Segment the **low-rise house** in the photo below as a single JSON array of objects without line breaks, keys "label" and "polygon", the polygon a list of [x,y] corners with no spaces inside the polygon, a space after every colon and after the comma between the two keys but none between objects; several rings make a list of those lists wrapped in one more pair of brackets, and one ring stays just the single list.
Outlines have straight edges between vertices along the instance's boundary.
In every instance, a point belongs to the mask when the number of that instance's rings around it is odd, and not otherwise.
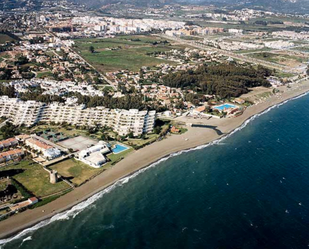
[{"label": "low-rise house", "polygon": [[0,149],[8,148],[9,147],[16,146],[18,144],[18,140],[15,138],[11,138],[4,140],[0,141]]},{"label": "low-rise house", "polygon": [[96,145],[91,147],[84,150],[80,151],[79,156],[79,160],[95,168],[100,168],[103,164],[107,162],[107,160],[105,156],[104,155],[111,152],[110,147],[108,144],[102,141],[101,141]]},{"label": "low-rise house", "polygon": [[61,151],[58,149],[37,139],[33,138],[28,138],[30,139],[25,140],[25,144],[31,148],[37,151],[42,153],[45,158],[49,159],[53,159],[58,157],[61,156]]},{"label": "low-rise house", "polygon": [[10,206],[11,211],[17,211],[22,208],[25,208],[38,202],[38,199],[36,197],[32,197],[28,199],[28,200],[14,204],[15,205]]},{"label": "low-rise house", "polygon": [[174,126],[172,126],[171,131],[171,133],[179,133],[180,131],[180,129],[178,129]]},{"label": "low-rise house", "polygon": [[24,155],[24,151],[20,149],[15,149],[13,150],[12,150],[5,152],[0,153],[0,161],[1,163],[4,162],[15,159],[16,158],[20,157]]}]

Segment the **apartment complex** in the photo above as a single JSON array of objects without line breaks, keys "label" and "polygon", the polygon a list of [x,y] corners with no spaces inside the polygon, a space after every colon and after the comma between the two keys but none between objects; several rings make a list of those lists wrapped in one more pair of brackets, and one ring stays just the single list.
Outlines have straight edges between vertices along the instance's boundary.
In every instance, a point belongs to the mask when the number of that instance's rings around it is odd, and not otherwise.
[{"label": "apartment complex", "polygon": [[85,105],[70,105],[59,103],[46,104],[34,101],[24,101],[14,98],[9,98],[3,95],[0,99],[0,117],[4,117],[8,118],[16,125],[23,125],[30,126],[39,122],[52,123],[66,123],[79,126],[105,126],[110,127],[121,136],[126,135],[131,132],[136,136],[153,131],[156,115],[156,111],[141,111],[133,109],[129,110],[109,109],[104,107],[86,108]]}]

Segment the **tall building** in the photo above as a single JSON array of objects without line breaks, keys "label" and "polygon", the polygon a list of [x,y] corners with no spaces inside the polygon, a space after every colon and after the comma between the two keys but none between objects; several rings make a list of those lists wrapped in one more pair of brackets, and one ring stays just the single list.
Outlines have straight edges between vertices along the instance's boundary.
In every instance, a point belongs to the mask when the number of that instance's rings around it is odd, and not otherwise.
[{"label": "tall building", "polygon": [[156,115],[156,111],[141,111],[134,109],[129,110],[115,109],[110,109],[103,107],[86,108],[84,105],[69,105],[55,102],[51,104],[46,104],[34,101],[22,101],[18,99],[10,98],[3,96],[0,99],[0,117],[7,117],[13,124],[31,126],[39,122],[50,123],[66,123],[78,126],[87,126],[92,127],[97,125],[102,127],[105,126],[110,127],[121,136],[123,136],[133,132],[134,136],[138,136],[144,133],[149,133],[153,131]]}]

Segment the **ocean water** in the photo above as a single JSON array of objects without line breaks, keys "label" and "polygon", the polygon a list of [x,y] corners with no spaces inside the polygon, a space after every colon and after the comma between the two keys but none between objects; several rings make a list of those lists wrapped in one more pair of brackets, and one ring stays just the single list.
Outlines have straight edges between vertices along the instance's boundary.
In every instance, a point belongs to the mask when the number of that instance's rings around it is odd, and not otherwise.
[{"label": "ocean water", "polygon": [[42,223],[13,238],[0,241],[2,248],[54,248],[102,248],[107,249],[130,248],[134,249],[155,248],[205,248],[209,249],[226,248],[263,248],[308,248],[309,244],[309,94],[273,109],[250,122],[241,130],[211,146],[181,154],[162,161],[155,166],[122,181],[71,210]]}]

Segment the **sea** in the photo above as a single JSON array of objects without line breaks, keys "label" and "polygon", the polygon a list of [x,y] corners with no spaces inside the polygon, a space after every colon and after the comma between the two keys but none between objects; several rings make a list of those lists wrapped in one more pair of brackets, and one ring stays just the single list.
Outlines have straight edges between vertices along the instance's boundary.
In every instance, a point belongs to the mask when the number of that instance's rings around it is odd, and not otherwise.
[{"label": "sea", "polygon": [[272,108],[252,118],[231,134],[211,144],[174,154],[120,181],[73,208],[5,240],[0,240],[1,248],[57,249],[90,248],[115,249],[153,249],[204,248],[208,249],[303,248],[309,248],[309,95],[305,95]]}]

